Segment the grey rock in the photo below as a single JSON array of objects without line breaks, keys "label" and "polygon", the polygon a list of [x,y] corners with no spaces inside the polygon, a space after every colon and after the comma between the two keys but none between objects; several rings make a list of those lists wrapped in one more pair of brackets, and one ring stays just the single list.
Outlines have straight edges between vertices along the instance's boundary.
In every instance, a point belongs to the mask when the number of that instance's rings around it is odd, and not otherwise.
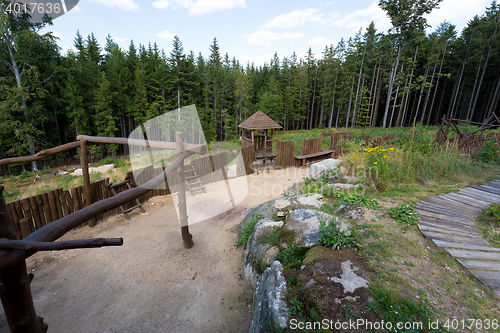
[{"label": "grey rock", "polygon": [[325,173],[328,169],[338,170],[340,165],[342,162],[342,160],[336,159],[328,159],[312,164],[309,169],[310,177],[316,180],[320,178],[324,172]]},{"label": "grey rock", "polygon": [[240,239],[241,237],[241,229],[244,224],[249,220],[251,219],[254,213],[258,213],[262,215],[262,219],[273,219],[273,210],[274,204],[277,199],[274,199],[261,204],[249,208],[248,211],[246,208],[242,214],[246,214],[243,219],[240,223],[238,227],[238,234],[237,238]]},{"label": "grey rock", "polygon": [[270,244],[264,243],[259,244],[258,240],[265,235],[270,233],[275,228],[281,228],[285,222],[275,222],[269,219],[261,219],[255,226],[253,232],[249,238],[244,256],[244,268],[245,278],[248,284],[254,288],[260,276],[258,269],[260,267],[261,261],[268,265],[272,263],[280,251],[278,248],[274,249]]},{"label": "grey rock", "polygon": [[276,199],[274,206],[274,214],[281,217],[286,216],[289,211],[299,208],[319,208],[323,202],[320,200],[324,197],[322,195],[315,193],[307,193],[305,194],[298,195],[288,198],[280,198]]},{"label": "grey rock", "polygon": [[252,320],[249,333],[255,333],[266,332],[267,324],[271,322],[286,330],[289,319],[289,309],[285,300],[286,290],[286,281],[283,272],[283,267],[279,261],[274,261],[271,266],[266,269],[259,280],[256,287],[253,298]]},{"label": "grey rock", "polygon": [[284,195],[287,196],[293,196],[297,194],[299,194],[299,182],[294,182],[290,187],[285,190]]},{"label": "grey rock", "polygon": [[58,172],[58,174],[59,176],[63,176],[69,174],[69,172],[65,171],[62,171]]},{"label": "grey rock", "polygon": [[284,227],[287,231],[292,231],[295,235],[294,244],[306,247],[312,247],[318,242],[320,235],[319,231],[320,221],[322,220],[326,222],[333,220],[340,223],[340,230],[343,231],[347,230],[350,226],[350,224],[335,216],[330,215],[323,212],[316,211],[309,209],[297,209],[292,211],[291,211]]},{"label": "grey rock", "polygon": [[359,205],[341,205],[335,212],[335,214],[341,215],[345,217],[346,218],[357,220],[363,220],[364,218],[364,213],[362,205],[357,204]]},{"label": "grey rock", "polygon": [[353,176],[344,176],[343,175],[342,180],[343,183],[354,184],[358,183],[360,181],[359,177]]},{"label": "grey rock", "polygon": [[342,284],[344,288],[344,293],[353,293],[356,289],[364,287],[364,288],[368,288],[368,281],[354,273],[355,270],[358,270],[358,268],[352,264],[350,260],[342,262],[341,267],[343,272],[340,278],[334,277],[330,277],[329,279],[334,282]]}]

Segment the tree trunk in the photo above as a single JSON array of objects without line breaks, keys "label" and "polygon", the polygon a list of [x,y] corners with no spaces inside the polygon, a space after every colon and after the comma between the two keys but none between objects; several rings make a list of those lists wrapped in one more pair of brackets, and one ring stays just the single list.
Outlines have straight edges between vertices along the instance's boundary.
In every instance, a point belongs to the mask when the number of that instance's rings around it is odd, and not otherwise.
[{"label": "tree trunk", "polygon": [[387,124],[387,120],[392,92],[394,82],[396,75],[397,69],[399,66],[399,62],[401,55],[402,50],[400,46],[398,46],[398,52],[396,60],[394,65],[391,70],[391,74],[389,80],[389,84],[386,103],[385,110],[383,118],[383,128],[385,129]]}]

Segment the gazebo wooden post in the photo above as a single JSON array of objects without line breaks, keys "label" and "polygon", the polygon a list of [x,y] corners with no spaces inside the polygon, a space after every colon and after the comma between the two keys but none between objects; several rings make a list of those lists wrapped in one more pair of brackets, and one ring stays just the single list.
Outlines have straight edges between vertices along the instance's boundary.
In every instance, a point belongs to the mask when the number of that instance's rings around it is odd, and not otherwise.
[{"label": "gazebo wooden post", "polygon": [[251,132],[252,144],[254,147],[255,148],[254,132],[254,131],[253,129]]},{"label": "gazebo wooden post", "polygon": [[[30,285],[33,275],[28,276],[26,264],[25,260],[21,260],[20,262],[0,271],[0,296],[10,330],[14,333],[31,332],[38,333],[42,333],[46,332],[48,327],[43,321],[42,317],[37,317],[31,293]],[[3,194],[4,187],[0,185],[0,238],[13,239],[17,239],[16,229],[7,208]]]},{"label": "gazebo wooden post", "polygon": [[[85,204],[86,207],[92,205],[92,198],[90,186],[90,180],[88,162],[88,156],[87,141],[82,139],[81,143],[81,153],[82,173],[84,182]],[[94,227],[96,222],[94,217],[88,221],[89,227]]]},{"label": "gazebo wooden post", "polygon": [[[194,244],[192,240],[192,235],[189,233],[188,224],[187,208],[186,197],[185,178],[184,173],[184,160],[179,166],[177,170],[178,176],[178,182],[177,186],[179,217],[181,227],[181,231],[184,247],[188,249],[192,247]],[[183,152],[183,136],[182,132],[176,132],[176,157],[180,156]]]},{"label": "gazebo wooden post", "polygon": [[264,163],[266,162],[267,156],[267,143],[268,129],[265,129],[264,132]]}]

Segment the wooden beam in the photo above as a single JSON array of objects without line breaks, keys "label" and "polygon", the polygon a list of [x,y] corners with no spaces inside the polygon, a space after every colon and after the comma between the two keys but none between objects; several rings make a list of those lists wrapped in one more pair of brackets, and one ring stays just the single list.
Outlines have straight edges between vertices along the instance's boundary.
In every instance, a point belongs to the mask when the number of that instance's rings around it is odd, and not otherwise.
[{"label": "wooden beam", "polygon": [[0,249],[18,250],[25,251],[40,251],[59,250],[83,248],[94,248],[106,246],[119,246],[123,245],[123,238],[102,238],[90,239],[74,240],[55,242],[32,242],[21,240],[13,240],[2,238],[0,241]]},{"label": "wooden beam", "polygon": [[[30,283],[27,272],[26,264],[24,260],[20,260],[14,264],[0,270],[0,296],[10,330],[15,333],[28,332],[41,333],[46,332],[48,326],[43,323],[43,319],[37,317],[34,306],[31,294]],[[3,194],[4,187],[0,185],[0,237],[13,240],[16,240],[16,229],[7,208]]]},{"label": "wooden beam", "polygon": [[[176,143],[174,142],[153,141],[136,139],[119,138],[99,137],[80,135],[76,139],[80,141],[84,140],[92,143],[99,144],[120,144],[134,146],[148,147],[152,148],[165,149],[176,150]],[[183,151],[186,151],[202,155],[206,154],[207,150],[207,147],[203,145],[197,145],[193,144],[183,143]]]},{"label": "wooden beam", "polygon": [[[88,158],[87,141],[83,140],[81,142],[81,153],[82,173],[84,182],[85,204],[86,207],[92,205],[92,198],[89,171],[88,162]],[[91,218],[88,222],[89,227],[94,227],[96,223],[95,218]]]},{"label": "wooden beam", "polygon": [[50,156],[63,152],[70,149],[74,149],[80,147],[80,142],[73,142],[72,143],[68,143],[57,147],[41,151],[34,155],[18,157],[9,158],[1,159],[0,162],[0,166],[12,164],[17,163],[26,163],[43,159]]},{"label": "wooden beam", "polygon": [[[179,219],[181,227],[181,231],[184,247],[188,249],[192,247],[194,243],[192,239],[192,235],[189,233],[188,226],[187,206],[186,197],[186,188],[184,170],[184,160],[178,167],[177,170],[177,179],[178,181],[177,188],[179,215]],[[182,132],[176,132],[176,157],[180,157],[183,152],[183,136]]]},{"label": "wooden beam", "polygon": [[[54,241],[62,236],[67,232],[100,214],[102,214],[110,210],[118,207],[148,192],[164,181],[165,177],[170,175],[174,171],[175,171],[184,159],[193,154],[190,152],[183,152],[176,160],[166,167],[162,173],[143,185],[120,193],[111,198],[99,201],[88,207],[83,208],[77,212],[50,223],[23,239],[24,241],[47,242]],[[0,250],[0,271],[20,262],[37,251],[25,251],[21,252],[17,251]],[[9,238],[2,234],[0,228],[0,237]]]}]

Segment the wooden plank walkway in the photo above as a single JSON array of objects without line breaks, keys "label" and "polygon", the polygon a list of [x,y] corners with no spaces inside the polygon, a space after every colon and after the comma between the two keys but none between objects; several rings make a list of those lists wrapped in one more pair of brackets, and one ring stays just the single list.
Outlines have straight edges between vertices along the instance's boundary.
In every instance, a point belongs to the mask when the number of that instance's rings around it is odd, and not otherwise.
[{"label": "wooden plank walkway", "polygon": [[434,197],[426,198],[416,205],[415,209],[420,216],[419,229],[426,238],[431,238],[437,246],[445,248],[453,257],[471,272],[474,276],[500,296],[500,249],[490,245],[476,228],[473,221],[478,216],[482,214],[482,210],[492,203],[500,203],[500,180],[493,180],[492,182],[479,186],[471,186],[461,190],[457,193],[440,194]]}]

